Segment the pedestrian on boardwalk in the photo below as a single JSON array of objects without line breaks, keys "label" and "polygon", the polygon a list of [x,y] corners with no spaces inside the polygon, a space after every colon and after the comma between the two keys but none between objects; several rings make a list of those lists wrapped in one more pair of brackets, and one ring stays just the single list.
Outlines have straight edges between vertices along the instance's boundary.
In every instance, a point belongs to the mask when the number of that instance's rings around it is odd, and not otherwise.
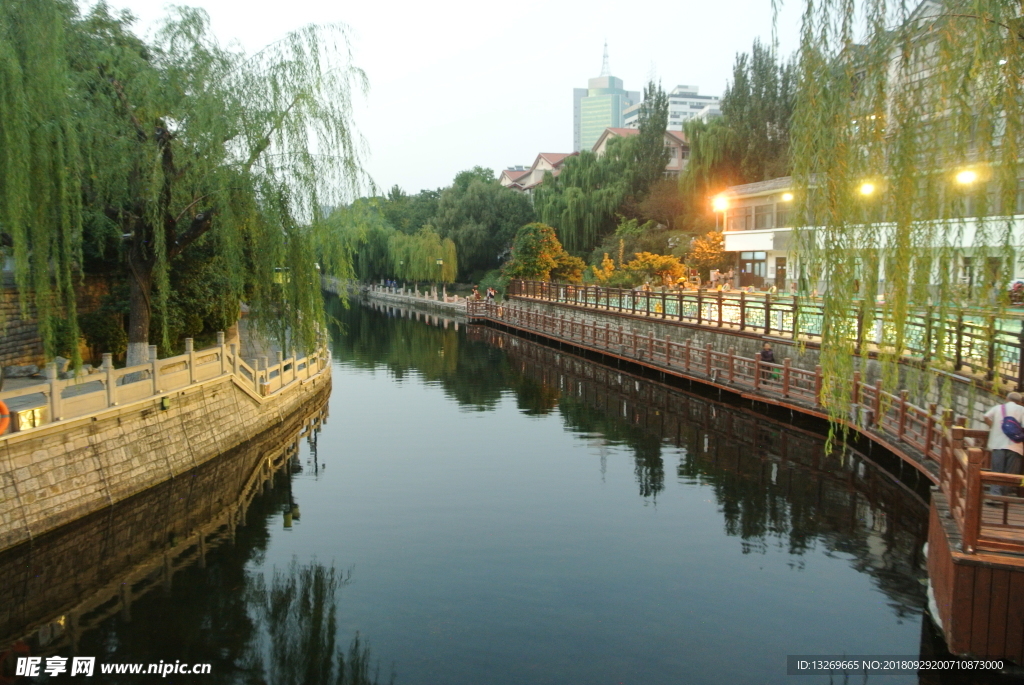
[{"label": "pedestrian on boardwalk", "polygon": [[[1020,425],[1024,423],[1024,406],[1022,406],[1022,395],[1016,391],[1007,394],[1007,403],[991,407],[984,415],[983,420],[990,428],[987,446],[991,453],[990,470],[1003,473],[1020,474],[1024,449],[1024,444],[1020,440]],[[998,495],[1015,495],[1016,488],[1012,486],[992,486],[992,493]],[[1015,430],[1012,426],[1013,421],[1006,421],[1008,417],[1018,422]]]},{"label": "pedestrian on boardwalk", "polygon": [[496,292],[493,287],[488,287],[486,294],[486,299],[489,305],[495,303],[495,296]]},{"label": "pedestrian on boardwalk", "polygon": [[[761,362],[774,364],[775,360],[774,353],[770,343],[765,342],[760,353],[760,358]],[[775,377],[776,371],[772,369],[764,369],[762,372],[762,381],[768,381]]]},{"label": "pedestrian on boardwalk", "polygon": [[474,301],[478,301],[482,299],[478,289],[478,286],[474,285],[472,289],[472,293],[471,296]]}]

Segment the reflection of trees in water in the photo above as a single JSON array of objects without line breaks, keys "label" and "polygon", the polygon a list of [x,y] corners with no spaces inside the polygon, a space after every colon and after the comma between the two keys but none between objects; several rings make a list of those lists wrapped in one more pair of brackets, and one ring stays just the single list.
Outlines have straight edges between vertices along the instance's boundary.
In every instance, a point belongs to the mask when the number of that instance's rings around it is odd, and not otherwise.
[{"label": "reflection of trees in water", "polygon": [[559,411],[568,428],[585,435],[599,435],[606,443],[626,445],[633,453],[641,497],[653,497],[664,488],[663,452],[667,445],[678,448],[677,476],[681,482],[699,483],[713,490],[728,535],[740,538],[743,553],[766,553],[774,547],[794,557],[793,565],[801,566],[800,556],[815,548],[846,559],[856,569],[872,576],[899,617],[920,613],[924,605],[922,546],[927,536],[927,508],[915,493],[859,453],[835,451],[826,455],[824,437],[779,422],[742,407],[728,405],[685,392],[523,339],[512,345],[511,335],[488,329],[474,329],[474,335],[502,345],[510,354],[510,365],[542,385],[562,389]]},{"label": "reflection of trees in water", "polygon": [[[349,640],[336,635],[336,591],[347,581],[332,569],[316,563],[304,566],[294,564],[285,572],[275,572],[268,585],[263,575],[245,571],[247,567],[262,565],[270,536],[270,525],[281,525],[283,505],[289,502],[290,473],[286,470],[276,473],[272,488],[254,498],[246,514],[247,525],[237,527],[234,543],[209,550],[205,569],[194,565],[178,571],[169,585],[144,595],[132,603],[130,617],[118,614],[81,635],[77,653],[97,657],[97,663],[124,662],[211,663],[212,676],[203,676],[203,682],[288,683],[370,685],[379,681],[368,649],[356,634],[346,649],[335,642]],[[151,678],[118,675],[107,682],[98,671],[94,680],[118,684],[151,682]]]},{"label": "reflection of trees in water", "polygon": [[440,383],[446,394],[462,405],[483,410],[496,406],[507,384],[504,355],[486,345],[465,341],[451,324],[447,329],[375,310],[355,303],[346,309],[336,297],[328,297],[328,313],[336,322],[330,327],[334,357],[365,369],[385,365],[397,379],[403,379],[411,372],[418,372],[425,380]]},{"label": "reflection of trees in water", "polygon": [[307,565],[300,565],[294,560],[286,572],[275,569],[268,587],[263,575],[250,575],[246,600],[256,620],[257,632],[264,637],[250,654],[251,672],[261,681],[284,685],[299,684],[371,685],[379,682],[379,667],[374,667],[372,674],[369,648],[362,644],[358,632],[352,640],[347,652],[337,647],[337,595],[339,588],[348,583],[349,577],[314,561]]}]

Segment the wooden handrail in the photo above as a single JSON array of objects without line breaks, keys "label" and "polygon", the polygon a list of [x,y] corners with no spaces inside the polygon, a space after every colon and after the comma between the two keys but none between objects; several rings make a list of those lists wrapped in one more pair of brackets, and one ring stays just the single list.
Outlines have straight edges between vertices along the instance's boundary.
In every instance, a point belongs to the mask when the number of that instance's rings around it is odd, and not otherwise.
[{"label": "wooden handrail", "polygon": [[[508,288],[508,296],[563,303],[582,308],[623,313],[716,328],[731,327],[797,340],[820,340],[824,311],[821,301],[806,297],[740,291],[664,290],[658,293],[641,292],[598,286],[581,287],[532,281],[513,281]],[[940,356],[954,358],[954,373],[965,367],[991,381],[997,376],[1021,390],[1024,385],[1024,339],[1021,334],[1021,317],[1002,315],[998,317],[995,309],[977,307],[941,318],[936,308],[924,306],[912,309],[903,320],[911,330],[905,337],[903,356],[928,361]],[[864,321],[862,302],[853,302],[849,319],[858,321],[850,340],[860,343],[865,337],[873,345],[882,341],[872,339],[875,332],[892,323],[883,307],[872,307],[874,321]],[[943,340],[955,339],[955,353],[936,348]],[[938,335],[937,331],[949,331],[948,335]],[[657,308],[650,304],[657,299]]]},{"label": "wooden handrail", "polygon": [[[819,365],[812,371],[792,367],[788,358],[777,364],[761,361],[759,352],[753,358],[736,355],[734,347],[725,352],[715,351],[710,344],[694,345],[690,339],[678,342],[652,335],[605,327],[560,313],[540,313],[515,304],[489,304],[485,302],[469,302],[467,312],[471,319],[485,319],[530,331],[540,332],[548,337],[657,368],[682,371],[714,384],[780,398],[797,408],[822,409],[822,371]],[[887,393],[879,379],[872,384],[855,372],[849,393],[854,405],[869,409],[866,425],[856,427],[898,451],[911,447],[938,466],[938,485],[949,500],[953,518],[963,537],[965,552],[972,553],[977,550],[1024,551],[1024,544],[986,538],[982,504],[992,496],[985,496],[984,484],[1024,485],[1021,476],[988,472],[989,454],[982,446],[989,433],[987,429],[969,429],[962,425],[965,417],[954,418],[953,412],[933,403],[924,409],[909,402],[907,392]]]}]

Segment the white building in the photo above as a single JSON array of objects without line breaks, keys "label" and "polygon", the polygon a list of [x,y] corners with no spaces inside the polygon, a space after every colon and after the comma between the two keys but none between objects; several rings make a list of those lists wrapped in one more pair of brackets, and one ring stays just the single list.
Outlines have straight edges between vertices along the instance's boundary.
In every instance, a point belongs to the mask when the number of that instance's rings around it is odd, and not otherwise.
[{"label": "white building", "polygon": [[[721,116],[720,98],[716,96],[700,95],[697,86],[678,85],[669,93],[668,130],[681,131],[684,122],[693,119],[698,119],[706,122],[713,118]],[[639,118],[641,102],[627,108],[624,112],[624,128],[639,128]]]}]

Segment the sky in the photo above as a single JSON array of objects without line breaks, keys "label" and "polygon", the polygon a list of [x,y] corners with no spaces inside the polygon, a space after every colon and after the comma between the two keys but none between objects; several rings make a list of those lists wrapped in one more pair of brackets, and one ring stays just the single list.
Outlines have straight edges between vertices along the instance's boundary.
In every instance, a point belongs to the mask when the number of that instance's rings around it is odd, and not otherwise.
[{"label": "sky", "polygon": [[[309,23],[344,23],[350,27],[355,63],[367,73],[371,91],[356,102],[356,126],[366,142],[365,168],[381,190],[397,185],[410,193],[447,186],[458,172],[478,165],[499,171],[515,164],[529,166],[540,152],[572,152],[573,87],[586,87],[587,80],[601,73],[603,46],[607,40],[611,74],[624,80],[625,89],[640,91],[652,76],[668,91],[677,84],[697,85],[702,94],[720,95],[728,82],[737,52],[749,52],[755,37],[769,43],[772,31],[772,0],[660,1],[632,2],[597,0],[520,0],[514,3],[458,0],[330,2],[315,0],[183,0],[208,11],[214,32],[223,43],[238,43],[250,53]],[[790,55],[797,47],[802,1],[790,0],[782,5],[777,25],[781,53]],[[167,6],[151,0],[107,0],[112,7],[130,9],[139,19],[136,30],[145,37],[166,13]]]}]

